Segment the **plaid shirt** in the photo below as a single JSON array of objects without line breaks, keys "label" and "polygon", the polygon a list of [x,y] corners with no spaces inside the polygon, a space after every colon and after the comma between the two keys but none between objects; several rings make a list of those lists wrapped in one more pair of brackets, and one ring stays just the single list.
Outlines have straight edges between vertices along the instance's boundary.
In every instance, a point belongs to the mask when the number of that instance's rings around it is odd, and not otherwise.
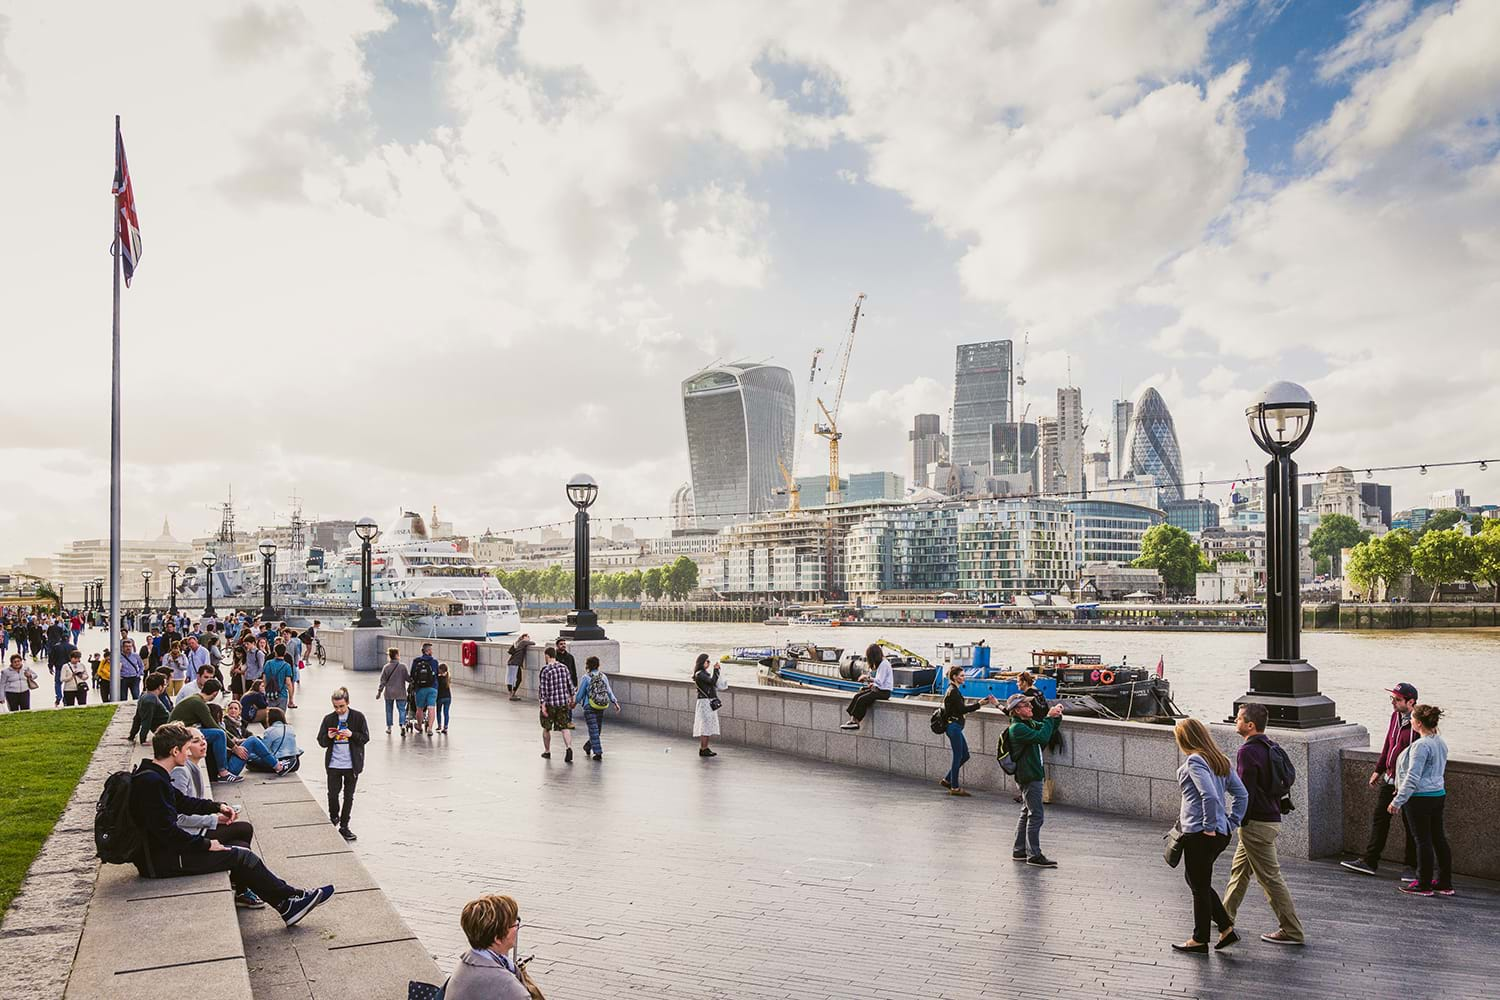
[{"label": "plaid shirt", "polygon": [[544,706],[567,706],[572,704],[573,696],[570,679],[566,666],[558,661],[553,661],[543,667],[539,677],[539,703]]}]

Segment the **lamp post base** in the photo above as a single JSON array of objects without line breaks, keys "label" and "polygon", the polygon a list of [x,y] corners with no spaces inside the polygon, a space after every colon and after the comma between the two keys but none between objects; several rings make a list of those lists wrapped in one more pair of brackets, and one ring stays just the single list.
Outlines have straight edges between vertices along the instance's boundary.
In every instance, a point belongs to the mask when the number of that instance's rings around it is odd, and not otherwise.
[{"label": "lamp post base", "polygon": [[1250,670],[1251,689],[1233,703],[1236,716],[1241,705],[1248,702],[1264,704],[1268,711],[1268,727],[1305,729],[1343,724],[1343,720],[1337,716],[1335,702],[1318,692],[1318,671],[1303,659],[1285,661],[1263,660]]},{"label": "lamp post base", "polygon": [[566,620],[566,626],[559,631],[559,637],[569,640],[601,640],[607,638],[603,629],[598,625],[596,613],[592,609],[570,611]]},{"label": "lamp post base", "polygon": [[382,624],[372,607],[362,607],[356,618],[351,622],[349,627],[354,628],[379,628]]}]

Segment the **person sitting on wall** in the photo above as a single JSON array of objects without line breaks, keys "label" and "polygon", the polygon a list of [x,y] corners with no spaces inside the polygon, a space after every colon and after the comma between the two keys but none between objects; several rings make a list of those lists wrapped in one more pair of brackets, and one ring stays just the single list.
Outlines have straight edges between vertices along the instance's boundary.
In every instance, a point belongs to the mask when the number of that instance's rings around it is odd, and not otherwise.
[{"label": "person sitting on wall", "polygon": [[863,718],[876,701],[890,699],[894,684],[893,669],[884,657],[883,650],[879,644],[872,644],[867,647],[865,655],[870,670],[860,676],[864,686],[853,697],[845,711],[851,718],[839,728],[848,731],[860,730]]}]

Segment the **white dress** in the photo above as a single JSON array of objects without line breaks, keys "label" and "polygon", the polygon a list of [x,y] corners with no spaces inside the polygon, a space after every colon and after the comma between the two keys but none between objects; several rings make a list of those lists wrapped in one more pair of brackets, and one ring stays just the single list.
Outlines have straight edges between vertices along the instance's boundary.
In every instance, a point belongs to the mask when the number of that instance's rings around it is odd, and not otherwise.
[{"label": "white dress", "polygon": [[710,707],[712,700],[699,698],[696,702],[696,709],[693,728],[693,737],[716,736],[720,734],[720,726],[717,712]]}]

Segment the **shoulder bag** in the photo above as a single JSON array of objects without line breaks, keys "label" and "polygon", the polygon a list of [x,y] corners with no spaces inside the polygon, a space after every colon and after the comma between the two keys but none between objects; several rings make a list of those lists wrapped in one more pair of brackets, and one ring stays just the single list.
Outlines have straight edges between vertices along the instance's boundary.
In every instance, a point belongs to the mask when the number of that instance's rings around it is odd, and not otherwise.
[{"label": "shoulder bag", "polygon": [[1180,862],[1184,851],[1184,846],[1182,839],[1184,835],[1180,826],[1180,822],[1174,822],[1173,826],[1163,835],[1164,845],[1163,857],[1169,867],[1176,868]]}]

